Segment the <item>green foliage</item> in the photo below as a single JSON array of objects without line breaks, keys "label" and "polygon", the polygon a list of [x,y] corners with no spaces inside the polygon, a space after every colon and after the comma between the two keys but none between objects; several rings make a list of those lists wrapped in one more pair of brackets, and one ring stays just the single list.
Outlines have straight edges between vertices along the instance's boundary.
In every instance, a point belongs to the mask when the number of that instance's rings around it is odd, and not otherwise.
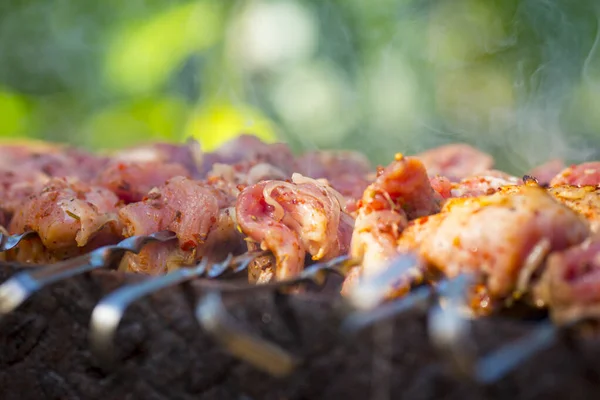
[{"label": "green foliage", "polygon": [[520,170],[551,156],[580,159],[582,148],[592,149],[599,143],[600,69],[600,10],[595,1],[546,0],[324,0],[194,0],[168,1],[146,0],[91,2],[74,1],[4,0],[0,4],[0,136],[31,136],[102,148],[117,147],[148,140],[180,140],[189,135],[200,138],[210,149],[241,131],[257,133],[266,140],[284,139],[297,149],[317,147],[355,148],[365,152],[376,162],[384,162],[398,151],[408,153],[447,141],[468,141],[495,153],[508,169]]}]

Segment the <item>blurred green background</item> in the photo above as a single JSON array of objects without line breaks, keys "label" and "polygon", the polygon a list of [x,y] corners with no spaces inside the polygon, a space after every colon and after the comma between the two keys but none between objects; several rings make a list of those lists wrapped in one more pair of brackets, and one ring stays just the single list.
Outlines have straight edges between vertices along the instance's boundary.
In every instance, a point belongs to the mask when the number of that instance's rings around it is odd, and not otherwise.
[{"label": "blurred green background", "polygon": [[600,138],[600,53],[598,49],[600,2],[576,0],[373,0],[238,1],[232,0],[170,1],[143,0],[91,2],[74,0],[3,0],[0,4],[0,136],[26,136],[66,142],[93,148],[114,148],[149,140],[179,141],[191,135],[199,139],[208,151],[242,131],[256,134],[267,140],[285,140],[297,150],[321,148],[360,149],[375,162],[386,162],[397,151],[411,153],[445,142],[466,141],[495,154],[501,167],[517,172],[555,156],[575,161],[595,157]]}]

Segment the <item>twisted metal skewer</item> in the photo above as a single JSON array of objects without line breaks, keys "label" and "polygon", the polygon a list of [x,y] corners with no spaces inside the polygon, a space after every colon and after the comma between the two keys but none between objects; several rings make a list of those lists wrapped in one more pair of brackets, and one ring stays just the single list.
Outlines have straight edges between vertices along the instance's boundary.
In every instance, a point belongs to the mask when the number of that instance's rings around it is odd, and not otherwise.
[{"label": "twisted metal skewer", "polygon": [[183,267],[165,275],[125,286],[107,295],[97,304],[92,312],[89,337],[92,352],[105,367],[109,367],[115,360],[114,337],[126,310],[134,301],[168,287],[172,287],[197,278],[208,277],[212,279],[220,277],[230,271],[234,273],[245,269],[253,259],[259,256],[264,252],[254,252],[235,257],[230,254],[223,262],[210,266],[206,258],[194,267]]},{"label": "twisted metal skewer", "polygon": [[0,232],[0,252],[5,252],[10,250],[14,248],[23,240],[31,237],[37,235],[37,233],[33,231],[27,231],[20,234],[10,235]]},{"label": "twisted metal skewer", "polygon": [[[207,293],[198,303],[196,309],[196,318],[205,331],[210,334],[213,339],[222,346],[233,356],[245,361],[262,370],[274,376],[281,377],[290,374],[298,364],[300,360],[288,351],[277,345],[261,338],[252,333],[239,323],[235,319],[227,310],[223,302],[222,296],[228,293],[259,292],[281,293],[282,289],[305,283],[313,283],[319,285],[324,285],[329,274],[336,274],[345,276],[351,267],[356,266],[357,262],[343,255],[328,262],[315,264],[306,268],[297,277],[277,282],[258,285],[224,285],[203,281],[201,287],[209,289]],[[292,332],[297,324],[292,316],[288,316],[284,321]],[[277,307],[281,306],[280,302],[276,302]]]},{"label": "twisted metal skewer", "polygon": [[144,246],[151,242],[166,242],[176,239],[176,235],[168,231],[163,231],[145,236],[134,236],[126,239],[114,245],[103,246],[87,254],[32,271],[26,271],[18,273],[0,285],[0,317],[9,313],[18,307],[33,294],[46,286],[67,278],[107,266],[124,256],[126,252],[139,253]]}]

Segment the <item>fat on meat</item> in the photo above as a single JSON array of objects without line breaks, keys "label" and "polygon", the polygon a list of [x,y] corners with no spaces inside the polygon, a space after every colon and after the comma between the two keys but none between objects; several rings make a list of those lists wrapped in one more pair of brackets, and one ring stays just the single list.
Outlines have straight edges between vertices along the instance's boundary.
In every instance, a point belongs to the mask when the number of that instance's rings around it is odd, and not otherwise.
[{"label": "fat on meat", "polygon": [[259,243],[262,249],[271,251],[276,257],[276,278],[280,280],[296,276],[303,269],[306,253],[310,254],[314,260],[327,260],[347,252],[353,221],[351,217],[343,211],[343,197],[329,186],[315,180],[294,173],[292,182],[272,180],[260,182],[244,189],[239,196],[236,206],[237,221],[243,233],[255,242]]}]

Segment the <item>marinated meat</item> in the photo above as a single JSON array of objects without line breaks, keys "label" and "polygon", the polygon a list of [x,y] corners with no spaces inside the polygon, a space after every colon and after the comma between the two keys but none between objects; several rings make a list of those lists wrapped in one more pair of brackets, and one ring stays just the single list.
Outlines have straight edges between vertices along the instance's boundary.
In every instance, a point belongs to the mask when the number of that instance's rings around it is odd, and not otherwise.
[{"label": "marinated meat", "polygon": [[562,171],[551,180],[550,185],[553,186],[567,185],[580,186],[594,186],[600,184],[600,162],[587,162],[576,165],[572,165]]},{"label": "marinated meat", "polygon": [[128,162],[116,161],[107,166],[99,175],[95,181],[96,184],[107,188],[116,194],[122,200],[127,204],[140,201],[153,188],[165,184],[166,181],[177,176],[190,177],[190,172],[180,164],[176,163],[167,163],[160,161]]},{"label": "marinated meat", "polygon": [[357,200],[361,198],[364,191],[370,182],[369,175],[374,171],[369,161],[364,155],[357,152],[351,151],[316,151],[305,153],[298,158],[297,166],[298,170],[302,175],[317,179],[324,179],[337,191],[350,200]]},{"label": "marinated meat", "polygon": [[442,175],[453,181],[457,181],[467,177],[475,175],[492,168],[494,163],[493,157],[466,144],[460,143],[445,145],[415,155],[423,163],[430,176]]},{"label": "marinated meat", "polygon": [[549,185],[553,178],[565,169],[565,163],[560,159],[554,159],[534,168],[527,173],[527,175],[533,177],[538,181],[540,185]]},{"label": "marinated meat", "polygon": [[597,186],[572,186],[564,185],[549,188],[548,192],[558,200],[587,219],[590,225],[591,230],[595,233],[600,232],[600,191]]},{"label": "marinated meat", "polygon": [[600,240],[596,237],[589,239],[578,245],[560,252],[556,252],[549,256],[545,271],[535,290],[535,300],[538,306],[546,306],[550,308],[553,319],[560,324],[575,322],[583,318],[597,318],[600,314]]},{"label": "marinated meat", "polygon": [[[162,273],[171,268],[192,263],[204,255],[204,247],[209,244],[214,247],[214,241],[209,237],[213,234],[220,239],[233,237],[236,247],[241,241],[241,237],[236,232],[228,202],[228,196],[204,183],[183,177],[175,177],[159,187],[152,189],[142,201],[127,205],[119,211],[119,216],[125,228],[125,236],[145,235],[164,230],[174,231],[178,239],[178,245],[166,244],[156,244],[145,247],[139,255],[127,255],[122,267],[134,271],[152,274]],[[221,251],[229,250],[228,243],[223,241]]]},{"label": "marinated meat", "polygon": [[395,161],[385,168],[380,170],[379,174],[375,181],[366,189],[360,202],[352,238],[350,254],[356,259],[362,261],[361,265],[351,273],[352,278],[345,283],[343,291],[348,292],[357,275],[372,275],[377,273],[389,263],[398,253],[397,242],[410,219],[427,216],[439,212],[443,198],[432,188],[423,164],[416,158],[397,155]]},{"label": "marinated meat", "polygon": [[89,185],[74,179],[58,178],[53,178],[43,189],[40,193],[31,196],[26,202],[16,209],[9,228],[10,233],[20,233],[30,230],[37,232],[44,246],[50,250],[62,250],[75,247],[83,247],[95,236],[101,231],[106,230],[116,236],[120,236],[120,226],[117,216],[117,207],[119,200],[115,194],[104,188]]},{"label": "marinated meat", "polygon": [[114,163],[123,162],[130,163],[159,163],[170,164],[177,163],[186,169],[187,173],[181,175],[185,176],[200,177],[201,173],[202,160],[204,156],[201,151],[200,144],[194,140],[190,139],[183,144],[157,143],[145,144],[130,148],[124,150],[115,154],[111,158]]},{"label": "marinated meat", "polygon": [[416,221],[408,227],[398,243],[400,249],[415,249],[433,267],[447,277],[455,277],[464,272],[473,272],[485,279],[485,287],[492,298],[506,298],[516,290],[523,273],[529,273],[539,267],[545,256],[554,251],[559,251],[580,243],[590,235],[588,223],[578,214],[558,202],[542,188],[534,185],[523,185],[501,190],[493,195],[470,198],[448,200],[440,214]]},{"label": "marinated meat", "polygon": [[276,279],[284,279],[296,276],[303,269],[306,252],[310,254],[314,260],[328,260],[341,254],[348,249],[350,228],[353,222],[350,216],[343,211],[343,197],[326,184],[295,174],[292,182],[280,181],[264,181],[244,189],[238,199],[236,207],[237,221],[243,233],[256,242],[265,250],[269,250],[275,254],[277,264]]}]

